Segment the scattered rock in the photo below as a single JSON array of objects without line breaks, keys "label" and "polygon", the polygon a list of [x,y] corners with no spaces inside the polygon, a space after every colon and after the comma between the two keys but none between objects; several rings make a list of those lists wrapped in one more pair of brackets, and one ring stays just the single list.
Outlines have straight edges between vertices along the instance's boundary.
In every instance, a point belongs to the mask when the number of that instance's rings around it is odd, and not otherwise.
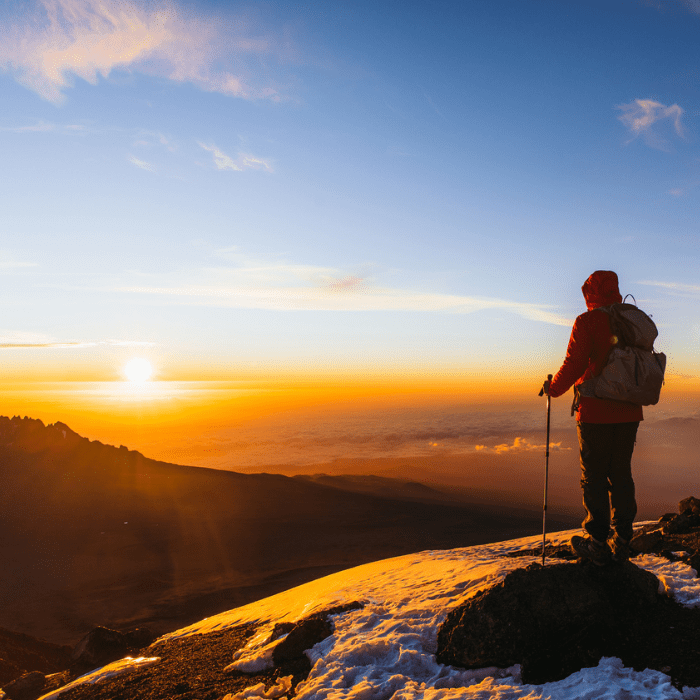
[{"label": "scattered rock", "polygon": [[689,513],[700,515],[700,499],[691,496],[680,501],[679,504],[679,513],[684,514],[682,513],[691,514]]},{"label": "scattered rock", "polygon": [[44,674],[38,671],[34,671],[23,675],[11,682],[5,685],[3,689],[7,697],[11,700],[35,700],[42,694],[46,684]]},{"label": "scattered rock", "polygon": [[635,535],[630,542],[630,549],[635,553],[648,553],[657,551],[658,548],[662,541],[662,535],[660,530],[654,530],[650,532],[642,532]]},{"label": "scattered rock", "polygon": [[688,557],[687,562],[696,572],[696,577],[700,576],[700,553],[696,552],[692,552]]},{"label": "scattered rock", "polygon": [[449,614],[438,631],[437,660],[441,663],[470,668],[493,666],[504,668],[522,663],[522,682],[537,684],[561,679],[586,666],[596,665],[602,656],[616,656],[616,648],[626,641],[634,622],[657,604],[659,583],[654,575],[627,562],[620,566],[598,567],[592,565],[566,564],[543,567],[537,563],[513,572],[499,585],[479,594]]},{"label": "scattered rock", "polygon": [[681,534],[690,531],[692,524],[688,515],[682,513],[677,515],[672,519],[665,522],[662,527],[663,534]]}]

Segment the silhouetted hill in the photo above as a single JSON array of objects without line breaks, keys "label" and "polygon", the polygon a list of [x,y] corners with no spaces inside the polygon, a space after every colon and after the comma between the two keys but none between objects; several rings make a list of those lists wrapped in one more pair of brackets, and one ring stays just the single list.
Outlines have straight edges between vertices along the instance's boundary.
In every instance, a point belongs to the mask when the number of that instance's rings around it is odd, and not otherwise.
[{"label": "silhouetted hill", "polygon": [[[159,634],[224,609],[239,606],[320,576],[366,562],[420,550],[448,548],[501,540],[539,532],[542,515],[436,502],[433,493],[424,501],[414,498],[421,487],[411,487],[412,499],[406,500],[403,486],[400,498],[388,498],[386,479],[358,494],[351,479],[328,484],[271,474],[245,474],[157,462],[123,446],[118,448],[83,438],[61,422],[46,426],[39,420],[0,417],[0,461],[4,486],[0,491],[0,560],[4,568],[0,584],[0,626],[63,644],[74,642],[97,624],[118,628],[145,624]],[[573,524],[551,522],[551,529]]]},{"label": "silhouetted hill", "polygon": [[420,482],[409,480],[404,481],[397,479],[372,475],[332,475],[321,473],[308,475],[297,475],[292,478],[344,490],[381,496],[391,498],[405,500],[435,501],[444,502],[446,498],[446,494]]},{"label": "silhouetted hill", "polygon": [[0,687],[27,672],[38,671],[47,674],[59,672],[69,667],[71,650],[70,646],[62,646],[43,641],[21,633],[16,633],[0,628]]}]

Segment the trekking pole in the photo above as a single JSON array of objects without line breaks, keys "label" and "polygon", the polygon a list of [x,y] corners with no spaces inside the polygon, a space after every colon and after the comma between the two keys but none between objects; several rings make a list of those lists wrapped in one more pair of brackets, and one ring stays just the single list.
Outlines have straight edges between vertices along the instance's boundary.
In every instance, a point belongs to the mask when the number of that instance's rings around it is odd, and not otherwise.
[{"label": "trekking pole", "polygon": [[545,565],[546,526],[547,497],[548,495],[548,469],[550,441],[550,420],[551,398],[549,394],[549,385],[553,377],[549,373],[546,383],[540,391],[539,396],[543,396],[546,387],[547,399],[546,441],[545,460],[545,472],[544,491],[543,514],[543,528],[542,551],[542,566]]}]

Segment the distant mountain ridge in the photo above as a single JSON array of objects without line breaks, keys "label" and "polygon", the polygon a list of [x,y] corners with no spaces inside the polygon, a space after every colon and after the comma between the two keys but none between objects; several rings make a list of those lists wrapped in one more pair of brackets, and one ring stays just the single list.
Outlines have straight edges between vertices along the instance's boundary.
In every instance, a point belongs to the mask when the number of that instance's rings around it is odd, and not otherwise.
[{"label": "distant mountain ridge", "polygon": [[64,452],[81,448],[88,448],[101,451],[105,454],[115,451],[122,456],[126,453],[144,458],[142,454],[134,450],[130,450],[121,444],[119,448],[103,443],[97,440],[92,441],[85,437],[81,436],[64,423],[58,422],[46,425],[39,419],[16,416],[10,418],[6,416],[0,416],[0,446],[11,447],[33,453],[54,450]]},{"label": "distant mountain ridge", "polygon": [[437,501],[431,492],[422,500],[415,497],[423,487],[399,481],[345,478],[302,479],[273,474],[249,474],[157,462],[123,446],[116,447],[82,437],[61,422],[45,425],[39,419],[0,417],[0,462],[4,487],[0,491],[0,559],[5,574],[0,579],[0,627],[69,645],[100,624],[120,629],[144,624],[160,634],[224,609],[239,606],[335,571],[372,561],[417,551],[465,546],[536,533],[541,527],[541,514]]}]

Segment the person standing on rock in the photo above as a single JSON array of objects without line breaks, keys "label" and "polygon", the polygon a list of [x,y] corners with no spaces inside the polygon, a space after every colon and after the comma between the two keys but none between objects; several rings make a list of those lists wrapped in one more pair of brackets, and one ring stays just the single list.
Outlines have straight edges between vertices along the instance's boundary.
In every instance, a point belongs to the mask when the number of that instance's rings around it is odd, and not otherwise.
[{"label": "person standing on rock", "polygon": [[581,482],[586,516],[582,525],[588,537],[573,536],[571,544],[577,555],[602,565],[611,559],[621,561],[629,558],[629,543],[633,534],[633,523],[637,510],[631,463],[639,423],[643,420],[642,407],[631,403],[594,397],[578,396],[577,386],[601,372],[616,339],[613,335],[608,314],[598,308],[622,302],[616,273],[611,271],[596,271],[584,283],[582,290],[588,310],[576,318],[563,364],[550,383],[545,383],[545,392],[552,397],[562,396],[574,385],[576,415],[582,473]]}]

